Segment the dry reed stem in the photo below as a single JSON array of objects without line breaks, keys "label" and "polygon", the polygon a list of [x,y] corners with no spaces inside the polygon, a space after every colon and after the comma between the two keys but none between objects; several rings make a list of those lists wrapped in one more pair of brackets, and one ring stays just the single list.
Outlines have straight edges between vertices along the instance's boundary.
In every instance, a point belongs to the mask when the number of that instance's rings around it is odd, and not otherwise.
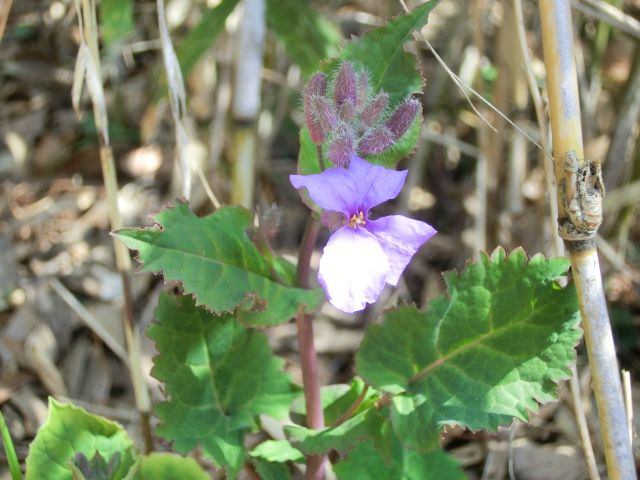
[{"label": "dry reed stem", "polygon": [[171,111],[175,126],[175,137],[179,170],[181,174],[182,186],[182,196],[187,200],[191,198],[192,176],[192,163],[188,152],[192,137],[187,111],[186,92],[182,73],[170,36],[165,13],[164,0],[157,0],[157,10],[162,52],[167,80]]},{"label": "dry reed stem", "polygon": [[621,105],[621,109],[616,126],[613,133],[605,161],[606,168],[605,173],[605,183],[610,188],[616,187],[628,179],[633,150],[634,139],[637,135],[638,130],[637,123],[640,116],[640,75],[640,50],[636,50],[633,68]]},{"label": "dry reed stem", "polygon": [[589,17],[605,22],[614,27],[636,38],[640,39],[640,22],[634,18],[626,14],[617,8],[601,0],[571,0],[572,7]]},{"label": "dry reed stem", "polygon": [[0,42],[4,35],[5,29],[12,6],[13,0],[1,0],[0,9]]},{"label": "dry reed stem", "polygon": [[574,58],[570,5],[568,0],[541,0],[539,4],[541,19],[544,56],[547,73],[547,83],[555,160],[560,230],[569,254],[582,317],[582,322],[600,421],[608,472],[611,480],[631,480],[637,478],[629,440],[626,430],[626,419],[614,343],[608,316],[594,236],[601,220],[597,218],[602,192],[599,180],[599,164],[585,161],[584,156],[576,72]]},{"label": "dry reed stem", "polygon": [[[123,227],[122,219],[118,204],[118,188],[114,158],[109,140],[107,111],[103,88],[98,43],[98,29],[95,0],[75,0],[76,9],[80,28],[81,43],[75,70],[72,92],[74,106],[77,110],[83,84],[85,79],[93,107],[94,118],[98,132],[101,165],[109,209],[110,226],[113,231]],[[140,342],[134,319],[132,298],[129,278],[131,267],[131,262],[127,248],[118,240],[113,238],[117,270],[121,273],[124,301],[122,322],[127,342],[127,350],[131,379],[134,389],[136,407],[140,415],[140,420],[146,451],[150,451],[153,446],[149,420],[149,414],[151,407],[147,385],[143,376],[140,355]]]},{"label": "dry reed stem", "polygon": [[[551,227],[554,254],[558,256],[564,255],[564,246],[560,237],[557,233],[555,228],[558,214],[558,210],[556,198],[552,193],[555,189],[554,182],[554,174],[552,170],[552,158],[546,150],[548,144],[546,117],[544,113],[544,105],[536,81],[527,44],[521,0],[513,0],[515,19],[519,43],[529,88],[533,101],[540,132],[541,142],[544,148],[540,153],[540,161],[544,168],[548,193],[549,209],[549,219]],[[575,417],[583,451],[591,480],[600,480],[583,404],[577,370],[574,364],[572,368],[572,376],[570,382],[570,387],[574,408]]]},{"label": "dry reed stem", "polygon": [[232,203],[236,203],[251,209],[254,203],[255,176],[256,172],[257,124],[261,103],[261,86],[265,29],[265,5],[264,0],[243,0],[244,7],[240,24],[237,32],[234,70],[235,78],[232,103],[232,116],[234,120],[232,176]]},{"label": "dry reed stem", "polygon": [[628,433],[631,444],[633,444],[633,401],[632,397],[631,376],[629,371],[624,369],[621,371],[622,377],[624,394],[626,413],[627,411],[627,425]]}]

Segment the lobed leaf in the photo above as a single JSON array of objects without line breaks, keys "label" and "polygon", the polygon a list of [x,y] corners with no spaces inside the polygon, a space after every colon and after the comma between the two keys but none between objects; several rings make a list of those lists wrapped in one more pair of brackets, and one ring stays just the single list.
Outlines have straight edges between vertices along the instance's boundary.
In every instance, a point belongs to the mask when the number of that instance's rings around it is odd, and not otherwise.
[{"label": "lobed leaf", "polygon": [[116,423],[101,417],[90,414],[84,410],[69,404],[60,403],[50,397],[48,418],[31,444],[26,461],[26,479],[70,480],[74,479],[71,467],[79,454],[87,458],[102,458],[108,461],[118,454],[117,469],[113,472],[114,478],[123,478],[134,463],[135,452],[132,443],[123,427]]},{"label": "lobed leaf", "polygon": [[200,218],[191,212],[185,203],[177,203],[174,207],[165,209],[153,218],[162,226],[143,229],[122,229],[113,234],[120,239],[131,249],[138,250],[140,260],[143,264],[141,271],[152,272],[162,272],[166,280],[176,280],[182,282],[185,293],[195,295],[198,305],[204,305],[216,315],[235,311],[236,318],[251,326],[269,326],[288,321],[293,317],[301,304],[312,310],[320,306],[324,297],[320,289],[306,290],[284,286],[273,281],[271,263],[259,252],[246,233],[253,220],[252,213],[240,207],[225,207],[208,216]]},{"label": "lobed leaf", "polygon": [[158,429],[159,434],[172,441],[178,452],[185,453],[199,445],[219,465],[228,466],[232,474],[244,465],[244,434],[255,425],[254,417],[260,414],[281,417],[286,415],[297,390],[282,369],[284,362],[273,355],[265,336],[254,330],[246,329],[230,315],[215,316],[203,308],[198,308],[191,297],[162,294],[157,311],[158,322],[150,327],[148,334],[156,343],[159,354],[154,359],[153,376],[164,383],[168,400],[158,405],[155,411],[163,423]]},{"label": "lobed leaf", "polygon": [[[437,0],[431,0],[420,5],[406,15],[402,15],[388,21],[384,26],[372,29],[365,34],[346,43],[338,55],[322,66],[322,71],[327,73],[336,71],[341,62],[349,61],[359,69],[367,71],[373,94],[383,90],[389,94],[389,106],[394,107],[411,95],[421,92],[423,81],[417,69],[416,58],[404,49],[405,43],[410,39],[413,32],[422,28],[427,22],[430,12],[437,5]],[[388,168],[393,166],[413,149],[418,139],[420,128],[421,118],[418,118],[391,150],[379,155],[368,156],[366,160],[383,165]],[[303,127],[300,133],[301,146],[298,161],[298,173],[303,174],[319,173],[320,169],[316,152],[316,147],[311,140],[307,128]]]},{"label": "lobed leaf", "polygon": [[440,449],[427,453],[421,453],[406,449],[396,448],[394,454],[387,461],[374,446],[372,442],[363,442],[349,453],[346,459],[335,465],[334,469],[339,480],[369,480],[373,471],[377,480],[463,480],[467,478],[457,461]]},{"label": "lobed leaf", "polygon": [[445,277],[448,293],[434,299],[425,312],[411,307],[404,307],[385,313],[383,324],[369,327],[356,358],[356,371],[368,383],[390,394],[400,395],[391,404],[391,420],[398,434],[410,446],[427,450],[436,445],[440,424],[457,423],[473,429],[494,429],[499,425],[509,423],[513,417],[525,420],[529,411],[536,411],[539,403],[555,399],[556,382],[570,376],[569,366],[575,359],[575,347],[581,337],[578,306],[573,285],[561,289],[555,280],[566,273],[569,263],[564,257],[549,260],[537,255],[529,261],[520,248],[507,257],[503,249],[498,249],[489,257],[483,254],[477,263],[469,265],[461,275],[449,272]]}]

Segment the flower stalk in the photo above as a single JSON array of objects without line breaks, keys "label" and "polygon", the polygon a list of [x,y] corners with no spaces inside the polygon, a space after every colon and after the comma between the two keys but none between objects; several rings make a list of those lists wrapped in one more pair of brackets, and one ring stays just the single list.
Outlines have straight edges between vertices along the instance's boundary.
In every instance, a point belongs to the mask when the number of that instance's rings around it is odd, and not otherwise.
[{"label": "flower stalk", "polygon": [[[297,336],[300,354],[307,419],[307,428],[320,429],[324,427],[324,414],[321,401],[317,352],[315,351],[312,317],[301,308],[296,315]],[[310,261],[321,224],[312,214],[309,218],[300,249],[297,267],[297,281],[299,288],[309,288]],[[307,480],[322,480],[324,476],[324,456],[310,455],[307,459]]]},{"label": "flower stalk", "polygon": [[564,241],[571,263],[580,306],[585,339],[593,381],[593,386],[599,416],[609,479],[636,480],[633,456],[626,426],[626,417],[615,347],[603,289],[595,241],[595,236],[602,219],[602,198],[604,194],[599,164],[584,159],[577,80],[574,62],[570,2],[566,0],[541,0],[539,4],[541,18],[544,58],[547,74],[547,83],[558,201],[558,216],[559,232]]}]

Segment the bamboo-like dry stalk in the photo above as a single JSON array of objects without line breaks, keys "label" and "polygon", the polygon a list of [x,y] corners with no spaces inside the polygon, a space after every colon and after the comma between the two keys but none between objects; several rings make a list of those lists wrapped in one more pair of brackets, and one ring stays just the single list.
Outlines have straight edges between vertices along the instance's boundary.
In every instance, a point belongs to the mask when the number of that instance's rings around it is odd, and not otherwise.
[{"label": "bamboo-like dry stalk", "polygon": [[610,480],[636,480],[635,466],[627,430],[626,417],[615,347],[604,294],[595,241],[595,236],[602,219],[602,198],[604,193],[599,164],[584,159],[577,79],[574,59],[570,4],[569,0],[540,0],[539,6],[541,18],[544,57],[547,73],[547,83],[559,212],[559,232],[564,241],[570,259],[582,317],[582,321],[600,422],[608,473]]},{"label": "bamboo-like dry stalk", "polygon": [[[75,70],[72,94],[74,107],[78,106],[82,86],[85,80],[92,101],[94,117],[99,138],[101,166],[109,210],[110,226],[113,231],[123,227],[122,217],[118,206],[118,186],[112,148],[109,142],[107,113],[102,81],[98,43],[98,29],[95,0],[76,0],[76,8],[80,27],[81,43]],[[131,262],[127,248],[123,243],[114,238],[114,250],[117,270],[121,273],[124,300],[123,313],[123,326],[125,334],[131,379],[134,389],[136,407],[140,415],[141,425],[146,451],[152,450],[152,438],[149,420],[151,407],[147,385],[142,372],[139,333],[135,325],[129,275],[131,270]]]},{"label": "bamboo-like dry stalk", "polygon": [[232,116],[234,120],[234,137],[232,181],[232,203],[240,204],[248,208],[252,208],[254,200],[257,138],[257,123],[261,102],[260,96],[263,61],[264,39],[266,27],[265,22],[265,5],[264,0],[244,0],[242,17],[237,34],[235,62],[235,76],[232,106]]},{"label": "bamboo-like dry stalk", "polygon": [[181,70],[169,33],[163,0],[157,0],[157,6],[158,22],[162,47],[162,51],[169,93],[171,110],[175,125],[175,133],[178,162],[182,183],[182,195],[185,199],[190,200],[192,183],[192,167],[188,149],[192,139],[187,114],[186,90]]}]

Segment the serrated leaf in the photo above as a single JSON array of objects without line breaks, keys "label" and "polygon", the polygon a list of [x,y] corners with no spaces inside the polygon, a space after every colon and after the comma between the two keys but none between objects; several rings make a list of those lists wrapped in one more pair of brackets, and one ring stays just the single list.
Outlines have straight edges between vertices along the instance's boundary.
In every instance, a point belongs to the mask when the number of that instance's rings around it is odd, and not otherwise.
[{"label": "serrated leaf", "polygon": [[250,455],[255,458],[259,458],[268,462],[277,463],[281,463],[289,461],[301,461],[304,457],[302,453],[291,445],[287,440],[266,440],[258,445],[250,451]]},{"label": "serrated leaf", "polygon": [[401,394],[405,397],[394,402],[391,419],[399,436],[410,445],[427,449],[434,442],[423,441],[431,435],[417,436],[416,422],[424,429],[437,430],[441,424],[457,423],[473,429],[494,429],[499,425],[508,423],[515,417],[525,420],[529,411],[536,411],[539,403],[555,399],[557,382],[570,376],[569,366],[575,359],[575,347],[580,338],[578,305],[573,285],[561,289],[554,280],[566,273],[569,263],[565,258],[549,259],[536,255],[529,262],[520,248],[507,257],[503,249],[497,249],[490,258],[483,255],[476,264],[471,264],[459,275],[450,272],[445,276],[448,294],[436,297],[425,311],[404,307],[385,313],[383,325],[373,326],[368,330],[356,359],[356,370],[367,383],[392,394]]},{"label": "serrated leaf", "polygon": [[26,480],[32,480],[73,480],[73,475],[70,467],[79,453],[90,459],[97,453],[104,459],[111,459],[116,454],[120,455],[119,465],[113,474],[114,478],[123,478],[133,464],[135,454],[132,443],[126,432],[119,424],[98,416],[93,415],[73,405],[60,403],[50,397],[48,418],[31,444],[26,461]]},{"label": "serrated leaf", "polygon": [[266,338],[262,333],[245,328],[229,315],[215,316],[201,307],[196,307],[192,297],[162,294],[157,311],[158,322],[150,327],[148,335],[155,342],[159,354],[154,359],[153,376],[164,383],[168,400],[158,405],[154,411],[163,423],[158,429],[159,434],[172,441],[177,452],[185,453],[199,445],[217,464],[228,466],[233,473],[241,468],[244,462],[243,438],[248,429],[255,425],[254,416],[264,414],[279,418],[286,416],[292,400],[298,393],[286,374],[282,372],[283,361],[273,355]]},{"label": "serrated leaf", "polygon": [[250,326],[270,326],[290,320],[301,305],[306,305],[308,311],[318,308],[322,302],[323,295],[320,289],[309,290],[287,287],[273,281],[269,261],[259,252],[246,233],[253,219],[252,213],[240,207],[225,207],[208,216],[200,218],[191,212],[186,204],[178,202],[174,207],[166,209],[153,217],[163,228],[154,227],[143,229],[123,229],[114,234],[130,248],[139,252],[139,259],[143,264],[141,271],[152,272],[162,272],[166,280],[177,280],[182,282],[185,293],[194,295],[199,305],[203,305],[216,314],[235,311],[235,317]]},{"label": "serrated leaf", "polygon": [[216,7],[206,10],[195,27],[191,29],[185,38],[178,46],[176,51],[183,75],[188,76],[206,51],[212,47],[219,34],[223,31],[227,17],[228,17],[237,5],[239,0],[222,0]]},{"label": "serrated leaf", "polygon": [[339,32],[335,26],[316,12],[305,2],[298,0],[267,0],[266,20],[269,27],[283,44],[289,57],[300,66],[305,75],[312,73],[320,61],[335,54],[341,37]]},{"label": "serrated leaf", "polygon": [[426,453],[421,453],[405,449],[397,448],[395,454],[390,457],[390,463],[386,461],[374,447],[373,442],[363,442],[348,454],[347,458],[334,466],[334,470],[339,480],[368,480],[372,478],[370,473],[375,472],[376,480],[463,480],[467,478],[456,460],[439,449]]},{"label": "serrated leaf", "polygon": [[135,470],[130,473],[125,480],[208,480],[210,477],[193,458],[186,458],[170,453],[152,453],[148,455],[140,457],[136,465]]},{"label": "serrated leaf", "polygon": [[[413,9],[409,14],[396,17],[381,27],[372,29],[360,37],[347,42],[337,57],[331,60],[320,68],[326,73],[334,72],[342,62],[349,61],[359,69],[365,69],[369,75],[371,89],[374,93],[383,90],[389,94],[389,105],[394,107],[411,95],[421,92],[423,81],[417,69],[416,57],[404,50],[404,45],[411,37],[413,31],[421,29],[426,23],[431,10],[436,6],[438,0],[431,0]],[[391,168],[413,149],[418,139],[421,121],[420,116],[393,148],[384,154],[367,157],[367,160]],[[300,133],[300,150],[298,160],[298,173],[307,175],[320,172],[315,145],[311,141],[307,128],[303,127]]]}]

